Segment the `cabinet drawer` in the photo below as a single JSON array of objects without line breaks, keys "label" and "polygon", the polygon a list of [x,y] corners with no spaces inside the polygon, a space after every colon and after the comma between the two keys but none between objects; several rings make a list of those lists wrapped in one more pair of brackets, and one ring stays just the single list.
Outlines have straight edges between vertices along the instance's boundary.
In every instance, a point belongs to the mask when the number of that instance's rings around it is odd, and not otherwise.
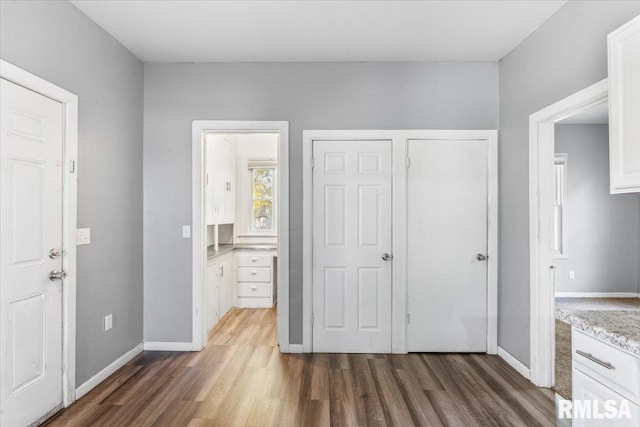
[{"label": "cabinet drawer", "polygon": [[574,367],[599,380],[604,380],[611,383],[611,386],[625,390],[635,397],[640,397],[640,358],[634,356],[579,331],[573,328],[573,346],[572,350],[574,363]]},{"label": "cabinet drawer", "polygon": [[243,267],[249,266],[264,267],[271,267],[271,260],[272,256],[268,255],[246,254],[239,254],[238,257],[238,266]]},{"label": "cabinet drawer", "polygon": [[238,267],[238,273],[237,278],[238,282],[271,282],[271,268],[260,268]]},{"label": "cabinet drawer", "polygon": [[271,284],[253,283],[238,283],[238,297],[269,297],[271,293]]}]

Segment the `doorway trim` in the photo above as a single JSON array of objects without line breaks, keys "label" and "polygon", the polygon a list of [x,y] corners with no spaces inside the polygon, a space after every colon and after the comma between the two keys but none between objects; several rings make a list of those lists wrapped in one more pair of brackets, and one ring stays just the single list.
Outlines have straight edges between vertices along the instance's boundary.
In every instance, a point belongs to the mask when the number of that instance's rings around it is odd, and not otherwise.
[{"label": "doorway trim", "polygon": [[76,252],[77,198],[77,172],[78,168],[77,159],[78,133],[78,96],[4,60],[0,59],[0,77],[61,103],[63,108],[63,160],[64,164],[63,183],[63,264],[62,268],[68,275],[63,281],[62,310],[62,353],[62,377],[63,403],[65,408],[75,401],[76,397],[75,385],[76,379],[76,287],[77,283],[76,274],[77,267]]},{"label": "doorway trim", "polygon": [[289,121],[238,121],[194,120],[192,124],[192,286],[192,350],[199,351],[206,347],[207,337],[204,312],[205,300],[205,283],[207,261],[205,216],[204,159],[204,137],[206,133],[246,133],[251,132],[276,133],[280,135],[278,147],[278,204],[277,293],[279,302],[277,319],[278,341],[281,352],[286,353],[290,352],[289,335]]},{"label": "doorway trim", "polygon": [[312,149],[313,141],[350,139],[361,140],[392,140],[393,166],[393,212],[392,216],[393,236],[392,240],[393,256],[404,261],[393,264],[392,281],[392,353],[406,353],[407,291],[407,199],[407,175],[408,159],[407,155],[408,139],[468,140],[472,139],[487,140],[489,146],[488,169],[488,220],[487,237],[488,241],[487,298],[487,354],[497,354],[497,311],[498,294],[497,289],[498,241],[498,143],[496,130],[303,130],[303,317],[303,337],[302,344],[296,346],[296,352],[313,352],[312,321],[312,282],[313,260],[312,245],[313,225],[312,204],[313,196]]},{"label": "doorway trim", "polygon": [[530,381],[538,387],[552,387],[555,381],[554,374],[555,347],[554,278],[553,223],[553,177],[555,125],[556,122],[608,99],[608,79],[604,79],[530,115],[529,120],[529,231],[530,253]]}]

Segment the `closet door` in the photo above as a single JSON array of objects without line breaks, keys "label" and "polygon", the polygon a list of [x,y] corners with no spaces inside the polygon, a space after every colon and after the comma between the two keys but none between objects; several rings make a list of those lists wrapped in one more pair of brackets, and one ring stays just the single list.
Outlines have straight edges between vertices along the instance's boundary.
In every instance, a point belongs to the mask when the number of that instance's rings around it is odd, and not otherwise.
[{"label": "closet door", "polygon": [[409,323],[407,327],[407,351],[422,352],[485,352],[487,348],[487,223],[488,143],[484,140],[414,140],[407,141],[410,164],[408,171],[408,303]]}]

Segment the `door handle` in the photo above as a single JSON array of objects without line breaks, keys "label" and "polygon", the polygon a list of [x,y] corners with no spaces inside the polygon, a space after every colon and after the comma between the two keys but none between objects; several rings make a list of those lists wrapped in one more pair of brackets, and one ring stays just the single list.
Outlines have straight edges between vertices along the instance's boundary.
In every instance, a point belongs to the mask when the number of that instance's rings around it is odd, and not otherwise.
[{"label": "door handle", "polygon": [[58,271],[54,270],[50,272],[48,277],[50,281],[63,280],[65,279],[67,275],[65,271]]},{"label": "door handle", "polygon": [[59,249],[54,248],[50,250],[48,255],[51,259],[55,259],[61,256],[62,255],[62,251]]},{"label": "door handle", "polygon": [[387,261],[391,260],[392,258],[392,256],[390,254],[386,253],[385,252],[382,256],[382,260]]},{"label": "door handle", "polygon": [[483,254],[478,253],[476,256],[476,260],[480,261],[484,261],[488,259],[488,256]]}]

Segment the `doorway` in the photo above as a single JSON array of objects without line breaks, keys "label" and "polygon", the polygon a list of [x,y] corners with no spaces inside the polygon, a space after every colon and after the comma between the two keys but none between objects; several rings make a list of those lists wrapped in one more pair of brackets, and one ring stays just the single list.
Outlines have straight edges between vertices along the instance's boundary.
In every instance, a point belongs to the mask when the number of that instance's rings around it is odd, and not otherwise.
[{"label": "doorway", "polygon": [[208,332],[227,314],[239,308],[273,308],[278,299],[286,303],[277,304],[278,343],[282,352],[289,352],[288,261],[289,257],[288,142],[288,122],[210,121],[193,121],[193,350],[206,348]]},{"label": "doorway", "polygon": [[76,253],[75,248],[77,193],[76,163],[77,141],[77,111],[78,101],[76,96],[0,59],[1,107],[1,155],[0,172],[2,176],[0,226],[2,238],[0,288],[0,363],[3,374],[0,386],[0,424],[9,426],[36,423],[75,401],[75,293]]},{"label": "doorway", "polygon": [[[424,335],[425,325],[435,321],[420,317],[425,295],[418,295],[411,282],[411,253],[423,252],[424,247],[410,237],[417,231],[410,229],[409,219],[416,219],[417,204],[408,201],[412,188],[416,196],[420,189],[412,184],[425,165],[421,165],[420,148],[442,146],[449,156],[438,160],[453,163],[449,166],[455,171],[462,161],[455,156],[456,146],[463,152],[472,147],[470,158],[477,159],[476,147],[481,151],[480,169],[483,205],[475,225],[482,241],[472,243],[472,264],[482,296],[472,299],[479,302],[476,314],[483,322],[474,321],[481,328],[464,330],[475,339],[466,341],[469,347],[445,350],[445,342],[439,351],[485,351],[491,354],[497,354],[497,138],[496,131],[413,131],[304,131],[303,161],[304,179],[303,239],[304,243],[303,306],[303,352],[392,352],[423,351],[416,336]],[[471,299],[463,285],[454,297],[456,307]],[[410,307],[418,313],[413,324]],[[416,175],[411,176],[411,167],[416,167]],[[425,157],[438,157],[435,151]],[[458,266],[465,268],[468,260]],[[417,347],[408,345],[413,340]],[[436,187],[444,185],[434,181]],[[413,261],[414,273],[418,269]],[[475,259],[480,254],[484,260]],[[417,157],[413,160],[412,150]]]},{"label": "doorway", "polygon": [[[603,80],[535,113],[530,116],[529,162],[530,232],[530,375],[531,382],[540,387],[553,387],[555,383],[556,338],[555,291],[556,268],[557,260],[563,257],[563,252],[567,249],[566,235],[562,227],[562,197],[556,197],[563,192],[554,191],[562,175],[563,156],[557,156],[555,150],[555,127],[557,122],[585,111],[608,100],[608,79]],[[570,164],[570,159],[563,164]]]}]

